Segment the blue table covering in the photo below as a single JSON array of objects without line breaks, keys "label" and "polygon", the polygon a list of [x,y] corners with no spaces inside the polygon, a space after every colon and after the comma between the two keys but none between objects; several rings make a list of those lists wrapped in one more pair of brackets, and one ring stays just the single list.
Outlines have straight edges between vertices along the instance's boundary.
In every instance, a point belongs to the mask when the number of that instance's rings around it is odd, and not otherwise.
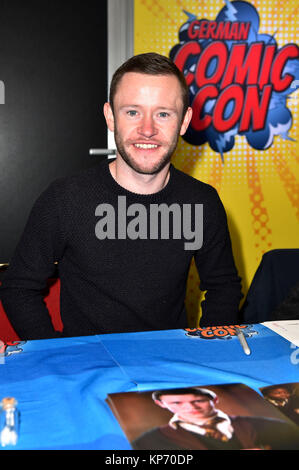
[{"label": "blue table covering", "polygon": [[216,385],[241,382],[259,392],[260,387],[275,384],[299,382],[299,355],[292,344],[262,325],[247,325],[243,330],[251,351],[251,356],[245,355],[232,327],[223,327],[200,330],[170,330],[166,331],[102,335],[86,337],[31,341],[2,346],[0,350],[0,400],[9,395],[16,398],[20,415],[20,433],[16,449],[119,449],[131,449],[130,445],[105,400],[109,393],[152,390],[193,385]]}]

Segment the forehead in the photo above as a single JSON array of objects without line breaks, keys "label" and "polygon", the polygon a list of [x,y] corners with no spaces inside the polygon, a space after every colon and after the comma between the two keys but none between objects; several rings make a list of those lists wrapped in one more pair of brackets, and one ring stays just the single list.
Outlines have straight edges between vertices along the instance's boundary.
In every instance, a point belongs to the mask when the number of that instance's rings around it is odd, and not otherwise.
[{"label": "forehead", "polygon": [[280,393],[278,394],[283,393],[289,393],[287,389],[283,388],[277,388],[273,390],[269,393],[273,394]]},{"label": "forehead", "polygon": [[162,401],[169,404],[174,403],[181,403],[195,401],[209,401],[210,399],[209,397],[204,395],[188,394],[182,394],[180,395],[161,395],[160,398]]},{"label": "forehead", "polygon": [[182,103],[182,92],[180,83],[177,77],[173,75],[152,75],[133,72],[126,72],[119,82],[116,91],[114,99],[114,103],[119,103],[128,102],[128,104],[134,104],[131,100],[136,101],[136,104],[142,103],[146,101],[150,101],[152,102],[159,101],[162,106],[169,104],[175,104]]}]

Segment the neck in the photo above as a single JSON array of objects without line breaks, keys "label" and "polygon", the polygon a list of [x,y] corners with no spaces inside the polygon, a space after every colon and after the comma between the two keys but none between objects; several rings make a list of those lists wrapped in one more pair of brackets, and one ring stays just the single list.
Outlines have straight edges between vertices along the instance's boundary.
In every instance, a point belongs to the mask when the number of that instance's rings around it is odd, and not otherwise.
[{"label": "neck", "polygon": [[121,157],[117,156],[117,158],[113,162],[109,164],[110,171],[112,176],[119,185],[131,192],[138,194],[153,194],[158,192],[162,190],[166,185],[169,179],[169,168],[170,164],[166,165],[160,172],[152,175],[138,173],[124,162]]}]

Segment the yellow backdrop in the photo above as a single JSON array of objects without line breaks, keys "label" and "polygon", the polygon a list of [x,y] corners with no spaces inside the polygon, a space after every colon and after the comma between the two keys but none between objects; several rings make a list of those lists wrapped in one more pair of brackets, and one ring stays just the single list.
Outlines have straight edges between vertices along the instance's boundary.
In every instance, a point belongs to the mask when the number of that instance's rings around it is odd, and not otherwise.
[{"label": "yellow backdrop", "polygon": [[[208,143],[199,146],[188,144],[181,138],[173,162],[175,166],[185,172],[213,186],[217,189],[226,209],[236,264],[243,283],[243,293],[246,293],[263,253],[273,248],[299,248],[299,196],[298,109],[299,96],[297,90],[288,98],[287,105],[292,114],[293,122],[288,135],[290,139],[275,136],[273,144],[266,150],[256,150],[249,145],[244,136],[236,135],[234,148],[224,154],[224,164],[219,153],[212,150]],[[230,2],[219,0],[135,0],[135,54],[152,51],[160,53],[169,57],[170,50],[179,42],[179,30],[188,18],[187,13],[199,19],[215,20],[220,10]],[[275,1],[254,1],[249,4],[254,6],[260,18],[259,34],[274,35],[279,49],[289,43],[296,43],[299,4],[297,0]],[[189,277],[186,303],[191,325],[195,325],[200,314],[200,298],[197,273],[192,264]]]}]

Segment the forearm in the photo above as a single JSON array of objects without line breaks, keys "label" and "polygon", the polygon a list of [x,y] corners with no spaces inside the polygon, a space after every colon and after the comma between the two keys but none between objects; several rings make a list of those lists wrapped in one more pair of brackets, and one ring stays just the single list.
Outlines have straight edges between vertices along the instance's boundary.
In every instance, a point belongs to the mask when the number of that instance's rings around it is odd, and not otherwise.
[{"label": "forearm", "polygon": [[203,249],[198,251],[195,255],[195,262],[198,270],[200,281],[200,289],[205,292],[205,299],[202,303],[202,318],[200,322],[201,326],[218,326],[230,324],[237,324],[239,321],[239,308],[240,302],[243,296],[241,290],[241,279],[238,275],[233,256],[230,236],[227,224],[226,215],[222,205],[218,200],[217,209],[214,213],[206,215],[206,226]]},{"label": "forearm", "polygon": [[202,270],[200,278],[200,289],[205,292],[205,297],[201,304],[202,312],[202,317],[200,321],[200,326],[215,326],[233,324],[239,324],[239,306],[243,295],[241,291],[241,278],[239,277],[234,264],[232,256],[227,256],[225,261],[219,256],[218,261],[218,265],[211,266],[208,274]]},{"label": "forearm", "polygon": [[205,295],[205,300],[201,303],[202,313],[202,317],[200,321],[200,327],[215,326],[219,326],[231,324],[238,324],[240,320],[239,317],[239,306],[242,296],[240,286],[240,282],[236,281],[232,281],[227,285],[223,284],[222,287],[208,289]]},{"label": "forearm", "polygon": [[38,199],[31,212],[24,231],[8,267],[4,274],[0,291],[0,298],[7,316],[16,332],[21,339],[38,339],[55,337],[59,334],[54,330],[50,316],[44,300],[44,294],[47,288],[48,279],[55,273],[55,262],[61,258],[64,246],[60,231],[60,226],[54,188],[52,184]]},{"label": "forearm", "polygon": [[1,299],[3,307],[8,318],[15,331],[21,340],[30,340],[37,339],[52,338],[61,336],[61,333],[55,331],[48,310],[44,301],[42,293],[34,290],[15,287],[10,287],[9,282],[8,282],[6,287],[1,289]]}]

